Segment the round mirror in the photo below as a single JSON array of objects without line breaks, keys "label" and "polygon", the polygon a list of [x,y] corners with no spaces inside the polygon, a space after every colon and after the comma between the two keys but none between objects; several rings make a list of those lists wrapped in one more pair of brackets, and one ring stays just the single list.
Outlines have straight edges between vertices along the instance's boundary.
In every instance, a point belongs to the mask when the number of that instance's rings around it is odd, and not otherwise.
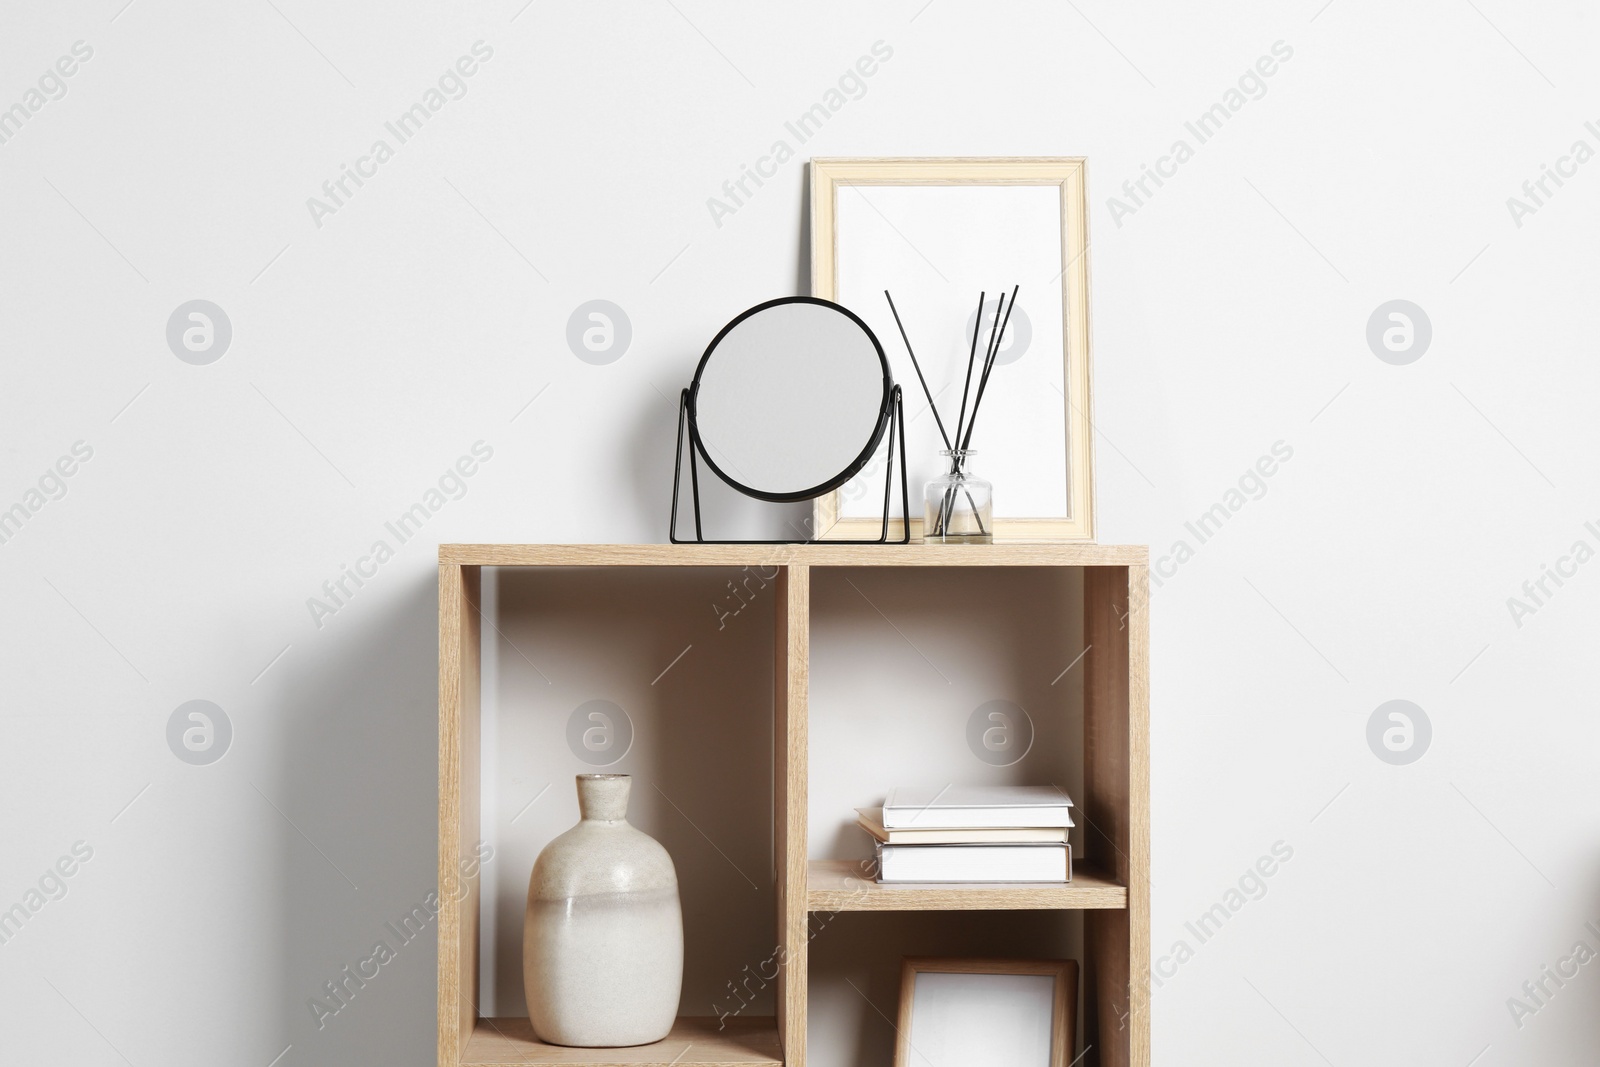
[{"label": "round mirror", "polygon": [[790,297],[763,303],[739,315],[716,336],[701,359],[690,389],[689,427],[696,448],[721,478],[749,495],[775,502],[807,500],[838,488],[861,470],[878,446],[889,420],[892,379],[881,345],[862,319],[835,303],[808,297]]}]

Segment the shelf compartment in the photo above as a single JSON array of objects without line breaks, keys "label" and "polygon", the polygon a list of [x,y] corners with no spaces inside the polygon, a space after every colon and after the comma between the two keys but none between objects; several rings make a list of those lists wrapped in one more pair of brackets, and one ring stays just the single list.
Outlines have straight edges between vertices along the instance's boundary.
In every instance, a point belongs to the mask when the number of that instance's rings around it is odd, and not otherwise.
[{"label": "shelf compartment", "polygon": [[732,1065],[768,1067],[782,1067],[775,1021],[770,1017],[725,1019],[720,1027],[717,1018],[678,1017],[667,1039],[652,1044],[622,1048],[574,1048],[547,1044],[534,1037],[528,1018],[479,1018],[462,1057],[462,1067],[536,1067],[540,1065],[561,1065],[565,1067],[728,1067]]},{"label": "shelf compartment", "polygon": [[842,860],[816,860],[808,865],[807,910],[830,912],[855,911],[1068,910],[1106,910],[1127,909],[1128,888],[1090,871],[1084,863],[1074,863],[1073,882],[1059,885],[1022,884],[880,884],[865,876],[858,861]]}]

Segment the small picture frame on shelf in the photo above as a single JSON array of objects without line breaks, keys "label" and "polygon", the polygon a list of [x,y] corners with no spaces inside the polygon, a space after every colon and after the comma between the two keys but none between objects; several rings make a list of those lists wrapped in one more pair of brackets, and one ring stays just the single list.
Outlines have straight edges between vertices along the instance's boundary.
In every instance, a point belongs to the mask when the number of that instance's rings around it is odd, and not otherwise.
[{"label": "small picture frame on shelf", "polygon": [[1078,963],[1073,960],[972,959],[908,957],[903,960],[895,1067],[1068,1067],[1075,1044]]}]

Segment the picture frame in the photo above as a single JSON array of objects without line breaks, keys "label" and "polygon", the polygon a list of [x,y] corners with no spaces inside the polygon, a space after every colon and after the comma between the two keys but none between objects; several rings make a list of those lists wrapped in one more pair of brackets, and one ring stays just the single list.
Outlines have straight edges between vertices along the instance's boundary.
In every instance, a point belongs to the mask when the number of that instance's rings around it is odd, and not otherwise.
[{"label": "picture frame", "polygon": [[[848,306],[880,336],[906,401],[912,506],[911,537],[921,537],[920,488],[941,472],[939,430],[883,292],[890,291],[945,423],[954,427],[973,322],[991,318],[999,295],[1017,284],[1019,316],[1010,321],[974,441],[973,470],[995,484],[994,536],[1002,540],[1091,541],[1095,538],[1086,169],[1083,157],[905,158],[815,158],[810,165],[812,295]],[[812,510],[817,540],[858,539],[882,520],[868,489],[883,469],[881,455],[852,483],[816,499]],[[987,292],[983,316],[976,313],[979,291]],[[988,335],[991,322],[981,324],[979,346]]]},{"label": "picture frame", "polygon": [[1068,1067],[1076,1041],[1078,962],[1066,959],[1046,960],[908,957],[903,960],[894,1067]]}]

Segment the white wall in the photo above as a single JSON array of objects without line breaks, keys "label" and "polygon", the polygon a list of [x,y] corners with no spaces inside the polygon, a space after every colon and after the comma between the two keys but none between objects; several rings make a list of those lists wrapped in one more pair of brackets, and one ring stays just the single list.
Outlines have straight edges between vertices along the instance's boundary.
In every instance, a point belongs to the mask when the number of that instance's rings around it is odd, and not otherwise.
[{"label": "white wall", "polygon": [[[1599,938],[1600,800],[1593,788],[1596,566],[1585,565],[1517,624],[1506,601],[1581,541],[1600,548],[1594,408],[1595,163],[1516,220],[1506,201],[1591,132],[1593,15],[1574,4],[1186,4],[708,3],[413,5],[405,4],[7,3],[0,32],[0,108],[18,102],[80,40],[94,52],[0,149],[5,225],[0,251],[0,509],[12,506],[80,440],[93,454],[0,550],[1,906],[42,904],[0,948],[0,1060],[108,1064],[431,1063],[434,952],[429,929],[319,1027],[306,1003],[434,887],[434,548],[439,541],[650,541],[663,539],[676,395],[708,337],[742,307],[804,286],[803,158],[813,155],[1083,154],[1090,158],[1100,538],[1151,544],[1158,559],[1279,440],[1294,457],[1154,593],[1154,946],[1193,948],[1153,994],[1157,1063],[1355,1063],[1379,1046],[1404,1063],[1587,1064],[1600,1034],[1595,966],[1531,999],[1522,984]],[[880,40],[894,55],[773,180],[732,215],[714,221],[706,203]],[[453,99],[319,227],[305,205],[478,40],[494,50]],[[1115,219],[1106,199],[1160,157],[1279,40],[1294,54],[1154,195]],[[197,297],[224,308],[234,336],[222,359],[201,367],[176,359],[164,332],[174,309]],[[1403,697],[1427,711],[1432,747],[1410,766],[1380,762],[1365,738],[1374,708]],[[224,708],[234,732],[225,759],[193,767],[168,749],[168,717],[195,698]],[[1434,337],[1420,361],[1394,367],[1368,349],[1367,318],[1393,298],[1425,308]],[[633,341],[610,365],[580,362],[564,340],[569,315],[592,298],[625,308]],[[385,529],[480,440],[494,452],[407,544]],[[1294,854],[1204,945],[1187,928],[1280,841]],[[383,538],[396,552],[336,613],[315,620],[306,601]],[[27,896],[63,856],[65,896]]]}]

